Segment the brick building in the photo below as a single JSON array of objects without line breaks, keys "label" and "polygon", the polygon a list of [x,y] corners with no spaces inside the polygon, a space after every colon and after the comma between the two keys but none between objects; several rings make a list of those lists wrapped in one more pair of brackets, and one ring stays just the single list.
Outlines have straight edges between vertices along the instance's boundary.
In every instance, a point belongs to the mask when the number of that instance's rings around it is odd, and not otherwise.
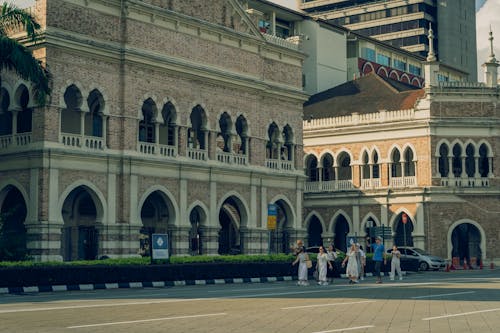
[{"label": "brick building", "polygon": [[296,238],[303,236],[301,224],[303,183],[302,106],[307,97],[302,90],[302,65],[305,55],[291,42],[265,39],[257,25],[236,0],[213,0],[208,7],[205,0],[136,1],[60,0],[37,0],[33,9],[43,28],[41,41],[32,46],[35,55],[46,64],[52,76],[52,93],[45,108],[37,107],[33,100],[31,86],[7,72],[2,73],[0,121],[0,211],[11,223],[11,232],[21,235],[30,255],[37,260],[67,260],[130,256],[146,251],[151,233],[169,233],[171,254],[268,253],[267,208],[270,203],[277,204],[278,226],[270,245],[284,252]]},{"label": "brick building", "polygon": [[307,228],[309,245],[332,242],[343,251],[346,247],[346,237],[357,237],[361,243],[369,235],[370,227],[390,226],[392,235],[385,240],[390,244],[416,246],[460,264],[466,262],[478,265],[480,260],[499,261],[500,255],[498,216],[500,212],[500,183],[498,179],[500,147],[500,94],[497,71],[498,63],[494,56],[492,43],[490,57],[485,64],[485,83],[441,82],[437,74],[439,65],[431,51],[424,66],[426,81],[423,89],[371,74],[312,96],[304,108],[304,130],[305,166],[307,177],[304,193],[304,217]]}]

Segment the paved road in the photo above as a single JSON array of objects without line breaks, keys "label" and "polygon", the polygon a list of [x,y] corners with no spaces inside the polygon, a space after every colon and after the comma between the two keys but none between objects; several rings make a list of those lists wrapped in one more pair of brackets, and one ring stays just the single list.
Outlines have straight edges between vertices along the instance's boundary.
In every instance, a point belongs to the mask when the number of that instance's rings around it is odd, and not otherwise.
[{"label": "paved road", "polygon": [[269,333],[386,332],[500,332],[500,270],[478,271],[436,272],[413,273],[402,281],[390,282],[387,278],[382,285],[375,284],[374,278],[369,278],[357,285],[348,285],[346,280],[336,280],[332,285],[299,287],[292,282],[282,282],[255,284],[211,285],[185,286],[157,289],[126,289],[46,293],[23,295],[0,295],[0,332],[74,333],[101,332],[176,332],[206,332]]}]

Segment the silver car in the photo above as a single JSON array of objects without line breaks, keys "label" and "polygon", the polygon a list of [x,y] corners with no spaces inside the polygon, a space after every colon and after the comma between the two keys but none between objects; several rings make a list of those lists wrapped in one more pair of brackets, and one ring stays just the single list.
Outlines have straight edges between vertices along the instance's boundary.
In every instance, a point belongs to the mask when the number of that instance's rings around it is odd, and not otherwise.
[{"label": "silver car", "polygon": [[407,258],[418,258],[419,262],[419,270],[424,271],[429,269],[438,270],[446,267],[446,262],[443,258],[431,255],[419,248],[413,247],[408,247],[402,246],[397,248],[401,251],[401,256]]}]

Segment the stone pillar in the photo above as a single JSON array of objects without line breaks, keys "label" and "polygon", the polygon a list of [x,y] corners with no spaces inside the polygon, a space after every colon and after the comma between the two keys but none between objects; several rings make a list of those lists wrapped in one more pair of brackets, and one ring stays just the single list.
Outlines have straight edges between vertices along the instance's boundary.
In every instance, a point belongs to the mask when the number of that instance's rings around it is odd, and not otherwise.
[{"label": "stone pillar", "polygon": [[168,234],[169,234],[170,248],[171,252],[170,253],[171,256],[190,255],[190,240],[189,236],[191,228],[188,226],[176,226],[170,225],[168,229],[169,229]]},{"label": "stone pillar", "polygon": [[219,232],[220,228],[218,227],[200,226],[201,234],[201,241],[202,253],[205,255],[218,255],[218,242]]},{"label": "stone pillar", "polygon": [[216,160],[216,148],[217,144],[216,143],[217,133],[215,132],[206,132],[210,134],[207,134],[208,142],[207,153],[208,151],[208,159],[212,160]]},{"label": "stone pillar", "polygon": [[384,187],[389,186],[389,164],[387,163],[381,163],[380,166],[380,176],[381,186]]},{"label": "stone pillar", "polygon": [[463,178],[467,178],[466,169],[466,156],[464,155],[461,156],[462,167],[462,171],[460,177]]},{"label": "stone pillar", "polygon": [[63,225],[60,223],[48,223],[45,221],[35,221],[31,222],[25,222],[27,240],[26,244],[28,252],[34,261],[63,261],[61,242],[62,230]]},{"label": "stone pillar", "polygon": [[13,136],[17,134],[17,121],[18,121],[17,117],[20,110],[19,111],[16,107],[15,109],[8,110],[12,113],[12,134]]},{"label": "stone pillar", "polygon": [[187,156],[187,151],[188,137],[187,138],[188,129],[187,127],[183,127],[179,126],[178,129],[177,147],[178,151],[178,155],[183,156]]},{"label": "stone pillar", "polygon": [[361,183],[361,171],[362,173],[361,166],[358,164],[352,166],[352,182],[354,187],[360,187]]},{"label": "stone pillar", "polygon": [[480,157],[477,153],[474,157],[475,168],[475,172],[474,177],[476,178],[480,178],[479,167],[479,157]]}]

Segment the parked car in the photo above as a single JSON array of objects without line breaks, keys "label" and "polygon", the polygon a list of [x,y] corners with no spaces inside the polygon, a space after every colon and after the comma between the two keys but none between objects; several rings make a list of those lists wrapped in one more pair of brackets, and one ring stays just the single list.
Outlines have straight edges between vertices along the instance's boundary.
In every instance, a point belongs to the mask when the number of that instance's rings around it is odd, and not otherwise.
[{"label": "parked car", "polygon": [[[419,248],[413,247],[408,247],[402,246],[398,248],[401,253],[401,265],[403,270],[403,261],[412,260],[418,260],[418,264],[419,270],[424,271],[429,269],[438,270],[446,267],[446,262],[443,258],[436,256],[431,255]],[[386,251],[389,254],[393,251],[390,249]]]}]

